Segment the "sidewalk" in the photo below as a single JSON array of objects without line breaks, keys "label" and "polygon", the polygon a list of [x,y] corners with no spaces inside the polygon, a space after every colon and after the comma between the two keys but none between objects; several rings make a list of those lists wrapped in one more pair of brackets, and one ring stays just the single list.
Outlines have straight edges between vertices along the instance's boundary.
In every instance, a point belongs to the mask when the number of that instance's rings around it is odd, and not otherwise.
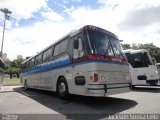
[{"label": "sidewalk", "polygon": [[12,84],[13,85],[9,84],[10,85],[0,85],[0,93],[3,92],[15,91],[12,89],[16,88],[23,87],[19,84],[14,85]]}]

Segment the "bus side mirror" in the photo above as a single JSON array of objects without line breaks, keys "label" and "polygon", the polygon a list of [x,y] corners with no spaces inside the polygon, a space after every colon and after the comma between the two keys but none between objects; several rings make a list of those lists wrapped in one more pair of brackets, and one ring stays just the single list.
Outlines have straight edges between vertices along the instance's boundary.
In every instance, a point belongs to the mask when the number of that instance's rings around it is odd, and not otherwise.
[{"label": "bus side mirror", "polygon": [[74,49],[78,49],[79,45],[79,43],[78,39],[74,39],[74,44],[73,42],[74,46]]}]

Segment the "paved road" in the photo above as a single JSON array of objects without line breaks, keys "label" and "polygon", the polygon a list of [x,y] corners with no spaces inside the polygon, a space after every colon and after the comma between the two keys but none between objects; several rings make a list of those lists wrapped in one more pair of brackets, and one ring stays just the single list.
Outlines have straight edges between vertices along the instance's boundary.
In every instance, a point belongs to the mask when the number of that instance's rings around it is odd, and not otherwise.
[{"label": "paved road", "polygon": [[[43,114],[43,115],[38,115],[41,119],[45,118],[46,120],[46,115],[44,115],[45,114],[51,114],[47,116],[49,120],[52,118],[61,119],[72,119],[76,120],[80,117],[76,118],[79,114],[83,114],[84,115],[79,118],[83,117],[86,118],[85,114],[88,114],[93,117],[90,119],[96,120],[101,119],[105,119],[110,116],[108,115],[121,114],[149,114],[147,113],[156,114],[160,114],[160,87],[139,87],[135,89],[132,92],[108,96],[110,97],[102,98],[88,97],[72,95],[68,100],[61,100],[55,93],[46,91],[34,90],[24,91],[24,89],[20,86],[3,86],[0,90],[0,111],[3,115],[8,114],[20,114],[23,116],[22,114]],[[29,119],[33,118],[36,119],[33,115],[28,115],[26,116],[21,118]],[[52,114],[54,114],[54,116],[51,115]],[[31,118],[27,118],[27,117],[31,117]]]}]

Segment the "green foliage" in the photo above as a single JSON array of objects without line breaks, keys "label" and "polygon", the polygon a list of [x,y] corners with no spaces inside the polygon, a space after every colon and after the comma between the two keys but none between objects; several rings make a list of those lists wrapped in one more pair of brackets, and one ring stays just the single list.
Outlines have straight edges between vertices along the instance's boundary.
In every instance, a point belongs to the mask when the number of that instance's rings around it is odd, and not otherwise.
[{"label": "green foliage", "polygon": [[21,59],[17,59],[15,60],[6,62],[5,65],[5,69],[4,67],[5,71],[5,74],[9,74],[10,76],[11,79],[13,74],[17,74],[18,78],[19,76],[19,72],[21,67],[21,63],[25,60]]},{"label": "green foliage", "polygon": [[158,63],[160,63],[160,48],[156,46],[152,43],[146,44],[137,44],[133,43],[131,48],[130,44],[124,44],[122,45],[124,49],[146,49],[150,52],[151,56],[155,58]]},{"label": "green foliage", "polygon": [[127,49],[131,49],[131,48],[130,44],[122,44],[122,46],[124,50]]},{"label": "green foliage", "polygon": [[20,79],[19,78],[15,78],[15,77],[11,79],[8,78],[3,80],[4,85],[6,83],[8,83],[16,84],[20,83]]}]

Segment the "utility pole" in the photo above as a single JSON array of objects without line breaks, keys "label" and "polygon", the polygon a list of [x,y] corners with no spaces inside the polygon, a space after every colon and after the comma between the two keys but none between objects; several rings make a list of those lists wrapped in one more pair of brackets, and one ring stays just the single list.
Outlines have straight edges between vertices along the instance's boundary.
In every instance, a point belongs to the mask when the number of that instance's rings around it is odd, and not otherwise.
[{"label": "utility pole", "polygon": [[3,30],[2,41],[1,50],[0,57],[2,57],[3,53],[3,46],[4,40],[5,28],[6,20],[9,20],[9,17],[11,16],[7,15],[13,13],[6,8],[3,9],[0,9],[0,11],[4,13],[4,21]]}]

